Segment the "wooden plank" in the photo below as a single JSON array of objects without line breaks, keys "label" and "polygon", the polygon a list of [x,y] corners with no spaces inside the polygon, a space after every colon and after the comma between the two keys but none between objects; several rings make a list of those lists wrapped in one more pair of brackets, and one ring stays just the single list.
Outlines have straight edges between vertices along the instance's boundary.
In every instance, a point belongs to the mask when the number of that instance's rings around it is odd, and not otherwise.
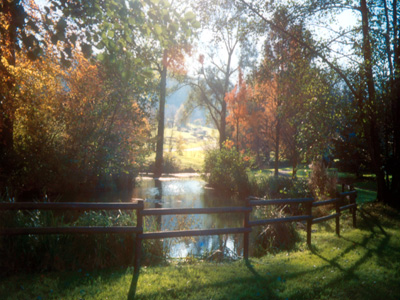
[{"label": "wooden plank", "polygon": [[330,219],[335,218],[338,216],[340,216],[340,214],[336,213],[334,214],[318,218],[313,219],[312,224],[316,224]]},{"label": "wooden plank", "polygon": [[345,205],[346,206],[341,206],[340,209],[341,211],[346,210],[352,208],[356,208],[357,206],[354,202],[353,204]]},{"label": "wooden plank", "polygon": [[304,221],[314,218],[310,215],[305,215],[307,216],[295,216],[283,218],[273,219],[268,219],[252,221],[249,222],[249,226],[256,226],[269,224],[278,223],[293,222],[300,221]]},{"label": "wooden plank", "polygon": [[[249,233],[244,233],[243,236],[243,256],[245,260],[248,260],[249,254],[249,243],[250,245]],[[250,220],[250,215],[251,211],[247,211],[249,212],[245,212],[244,217],[243,223],[243,227],[251,230],[251,228],[249,224]],[[253,208],[249,206],[249,199],[246,199],[245,202],[247,208],[251,209]]]},{"label": "wooden plank", "polygon": [[314,208],[315,207],[325,205],[336,203],[338,201],[342,199],[339,198],[336,198],[332,199],[326,200],[315,202],[312,204]]},{"label": "wooden plank", "polygon": [[137,209],[136,211],[137,223],[137,227],[141,229],[140,230],[139,234],[136,235],[135,244],[134,264],[134,274],[139,274],[140,268],[141,257],[142,249],[142,239],[138,237],[140,236],[138,235],[143,234],[143,209]]},{"label": "wooden plank", "polygon": [[[310,246],[311,246],[311,242],[312,224],[312,218],[309,218],[307,221],[307,245]],[[306,204],[306,213],[310,216],[312,216],[312,202],[310,202]]]},{"label": "wooden plank", "polygon": [[142,239],[154,239],[171,238],[182,237],[199,236],[216,235],[231,234],[235,234],[246,233],[251,232],[251,228],[243,228],[233,228],[215,229],[197,230],[175,231],[152,232],[140,234],[137,236]]},{"label": "wooden plank", "polygon": [[[250,206],[254,206],[273,205],[278,205],[293,204],[306,203],[314,201],[314,199],[312,198],[304,198],[300,199],[284,199],[258,200],[251,200],[250,202]],[[254,197],[250,199],[255,199]]]},{"label": "wooden plank", "polygon": [[249,212],[252,210],[251,207],[216,207],[214,208],[183,208],[177,209],[165,208],[147,209],[143,210],[142,214],[143,216],[154,215],[171,215],[192,214],[196,214],[229,213],[234,213]]},{"label": "wooden plank", "polygon": [[345,192],[340,193],[340,196],[349,196],[356,195],[357,193],[357,191],[355,190],[351,191]]},{"label": "wooden plank", "polygon": [[86,226],[74,227],[40,227],[12,228],[0,229],[0,235],[18,235],[41,234],[80,234],[117,233],[141,233],[142,231],[141,227],[131,226],[116,226],[112,227],[92,226]]},{"label": "wooden plank", "polygon": [[37,209],[44,210],[131,210],[143,208],[143,199],[135,202],[129,203],[114,203],[106,202],[108,203],[86,202],[28,202],[6,203],[0,203],[0,211],[11,210],[33,210]]}]

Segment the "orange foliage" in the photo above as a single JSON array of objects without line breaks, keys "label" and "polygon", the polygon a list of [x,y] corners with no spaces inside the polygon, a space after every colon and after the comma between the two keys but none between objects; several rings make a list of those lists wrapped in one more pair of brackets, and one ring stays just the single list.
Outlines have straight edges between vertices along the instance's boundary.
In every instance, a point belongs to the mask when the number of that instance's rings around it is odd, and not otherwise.
[{"label": "orange foliage", "polygon": [[184,44],[186,45],[175,45],[169,48],[167,52],[167,56],[163,62],[163,65],[167,67],[173,73],[177,75],[185,75],[187,72],[185,64],[185,56],[187,55],[191,55],[192,53],[192,46],[188,44]]},{"label": "orange foliage", "polygon": [[251,87],[247,85],[243,79],[243,75],[240,70],[238,83],[233,90],[225,95],[225,100],[227,104],[227,108],[229,113],[227,117],[227,123],[233,126],[235,131],[236,139],[236,146],[239,148],[240,125],[248,118],[249,114],[248,109],[248,105],[253,93]]}]

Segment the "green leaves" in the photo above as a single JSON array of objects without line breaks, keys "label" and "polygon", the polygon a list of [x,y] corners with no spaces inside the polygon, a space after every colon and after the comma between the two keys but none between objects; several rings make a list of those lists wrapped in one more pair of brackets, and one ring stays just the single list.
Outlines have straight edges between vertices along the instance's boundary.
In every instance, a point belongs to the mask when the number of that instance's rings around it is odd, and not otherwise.
[{"label": "green leaves", "polygon": [[83,54],[85,58],[89,58],[92,54],[92,46],[88,44],[84,43],[81,44],[81,49]]},{"label": "green leaves", "polygon": [[194,21],[196,19],[196,15],[193,12],[189,11],[190,12],[186,12],[184,16],[184,19],[188,21]]}]

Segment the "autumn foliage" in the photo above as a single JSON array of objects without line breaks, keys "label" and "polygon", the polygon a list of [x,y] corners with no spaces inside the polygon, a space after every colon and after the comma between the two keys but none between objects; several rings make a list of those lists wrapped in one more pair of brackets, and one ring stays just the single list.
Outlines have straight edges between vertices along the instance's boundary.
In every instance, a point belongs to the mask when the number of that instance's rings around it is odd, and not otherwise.
[{"label": "autumn foliage", "polygon": [[[118,76],[110,74],[114,70],[98,62],[93,64],[78,50],[72,50],[73,63],[67,67],[61,65],[58,48],[50,43],[42,56],[33,61],[24,48],[14,52],[15,61],[10,62],[4,54],[1,58],[1,66],[2,76],[0,84],[2,95],[11,100],[3,101],[3,113],[12,125],[13,144],[12,170],[4,181],[9,193],[17,196],[22,193],[32,193],[36,195],[78,191],[83,189],[88,190],[95,188],[114,188],[130,185],[137,172],[143,153],[141,149],[148,132],[148,123],[144,112],[134,93],[121,84],[122,80]],[[4,124],[0,124],[0,130],[5,129]]]}]

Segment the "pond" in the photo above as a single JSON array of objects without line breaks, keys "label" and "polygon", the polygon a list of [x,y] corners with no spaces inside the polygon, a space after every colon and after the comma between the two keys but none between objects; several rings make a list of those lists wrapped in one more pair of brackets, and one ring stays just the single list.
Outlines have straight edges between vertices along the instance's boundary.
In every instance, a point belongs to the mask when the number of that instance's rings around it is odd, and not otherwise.
[{"label": "pond", "polygon": [[[241,206],[240,201],[224,196],[219,195],[213,190],[206,187],[206,183],[198,177],[170,177],[158,179],[153,179],[149,177],[141,177],[138,186],[134,188],[132,197],[144,199],[145,208],[201,208],[231,206]],[[225,236],[205,236],[185,238],[165,239],[162,241],[166,257],[179,258],[190,256],[197,256],[207,257],[218,254],[234,258],[242,255],[242,235],[227,235]],[[173,216],[169,215],[163,216],[150,216],[145,218],[145,231],[155,231],[222,228],[239,227],[243,226],[243,213],[239,213],[230,214],[185,215]]]}]

